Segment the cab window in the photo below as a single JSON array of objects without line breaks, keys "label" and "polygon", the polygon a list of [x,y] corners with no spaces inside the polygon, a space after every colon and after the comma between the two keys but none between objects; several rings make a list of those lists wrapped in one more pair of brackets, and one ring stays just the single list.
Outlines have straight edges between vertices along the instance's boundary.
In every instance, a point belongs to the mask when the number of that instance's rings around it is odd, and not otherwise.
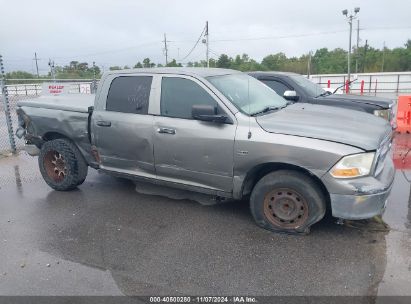
[{"label": "cab window", "polygon": [[113,80],[110,86],[106,104],[106,110],[110,111],[126,113],[143,114],[147,114],[152,80],[152,76],[120,76]]},{"label": "cab window", "polygon": [[161,100],[160,104],[161,114],[163,116],[188,119],[192,119],[192,105],[211,105],[218,109],[217,103],[210,94],[199,85],[193,81],[188,79],[175,77],[163,77],[161,88]]}]

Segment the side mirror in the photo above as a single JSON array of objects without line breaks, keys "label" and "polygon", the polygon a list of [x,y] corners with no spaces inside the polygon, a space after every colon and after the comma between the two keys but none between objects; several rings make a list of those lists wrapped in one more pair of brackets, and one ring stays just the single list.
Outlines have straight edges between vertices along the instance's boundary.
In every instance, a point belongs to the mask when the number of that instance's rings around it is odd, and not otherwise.
[{"label": "side mirror", "polygon": [[283,97],[287,100],[293,101],[297,101],[299,98],[299,97],[296,92],[297,91],[294,91],[288,90],[284,92]]},{"label": "side mirror", "polygon": [[228,117],[225,115],[217,114],[216,107],[215,107],[211,105],[204,105],[198,104],[200,105],[193,105],[192,108],[192,116],[193,118],[198,120],[214,122],[223,123],[227,121]]}]

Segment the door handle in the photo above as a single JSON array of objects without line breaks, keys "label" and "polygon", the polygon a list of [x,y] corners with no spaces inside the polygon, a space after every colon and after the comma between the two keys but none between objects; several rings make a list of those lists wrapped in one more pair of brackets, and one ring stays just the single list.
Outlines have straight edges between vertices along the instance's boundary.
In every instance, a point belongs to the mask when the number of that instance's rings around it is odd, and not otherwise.
[{"label": "door handle", "polygon": [[169,128],[158,128],[158,133],[169,134],[174,135],[176,133],[175,129]]},{"label": "door handle", "polygon": [[109,127],[111,126],[111,122],[109,121],[98,121],[95,123],[99,126],[104,127]]}]

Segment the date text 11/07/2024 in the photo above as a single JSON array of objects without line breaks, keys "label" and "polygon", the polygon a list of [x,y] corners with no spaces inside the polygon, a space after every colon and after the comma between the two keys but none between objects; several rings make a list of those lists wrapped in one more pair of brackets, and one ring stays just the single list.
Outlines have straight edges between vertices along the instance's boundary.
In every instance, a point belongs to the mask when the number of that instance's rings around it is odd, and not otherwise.
[{"label": "date text 11/07/2024", "polygon": [[199,296],[195,297],[185,296],[164,296],[160,297],[150,297],[150,303],[191,303],[189,302],[198,303],[256,303],[257,301],[255,297],[243,296],[233,296],[229,297],[225,296]]}]

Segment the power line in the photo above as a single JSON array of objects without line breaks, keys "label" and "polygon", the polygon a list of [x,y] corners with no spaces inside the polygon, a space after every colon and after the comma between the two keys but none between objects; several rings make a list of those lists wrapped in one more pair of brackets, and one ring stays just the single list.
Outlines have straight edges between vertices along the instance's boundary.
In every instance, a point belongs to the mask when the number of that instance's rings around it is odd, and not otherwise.
[{"label": "power line", "polygon": [[259,37],[241,38],[220,39],[213,40],[213,42],[223,42],[244,41],[264,40],[277,39],[291,38],[304,37],[331,34],[343,32],[345,32],[348,30],[336,30],[334,31],[317,32],[309,33],[305,33],[288,35],[270,36]]},{"label": "power line", "polygon": [[[287,35],[271,36],[254,37],[240,38],[219,39],[211,40],[214,42],[226,42],[243,41],[266,40],[274,39],[297,38],[302,37],[317,36],[330,34],[334,34],[338,33],[347,32],[345,28],[340,30],[326,31],[321,32],[303,33]],[[409,27],[377,27],[361,28],[361,30],[369,31],[380,30],[391,30],[406,29],[411,28],[411,26]]]},{"label": "power line", "polygon": [[385,26],[381,26],[379,27],[375,27],[363,28],[360,30],[367,30],[371,31],[374,30],[389,30],[406,29],[410,29],[411,27],[411,26],[395,26],[389,27]]},{"label": "power line", "polygon": [[84,54],[80,54],[67,57],[54,57],[57,59],[70,59],[80,57],[90,57],[98,55],[114,53],[126,51],[138,48],[145,46],[154,45],[160,43],[159,41],[151,42],[150,42],[134,46],[125,48],[117,49],[92,53]]},{"label": "power line", "polygon": [[[221,39],[212,40],[212,42],[225,42],[244,41],[263,40],[278,39],[295,38],[322,35],[332,34],[344,32],[348,30],[335,30],[333,31],[316,32],[308,33],[304,33],[288,35],[272,36],[253,37],[239,38]],[[104,51],[91,53],[86,53],[69,56],[65,57],[66,56],[53,57],[56,59],[73,59],[81,57],[90,57],[94,56],[127,51],[146,46],[153,45],[160,43],[160,41],[153,41],[142,44],[134,46]],[[411,26],[395,26],[391,27],[383,26],[376,27],[360,28],[364,31],[387,30],[407,29],[411,28]],[[185,60],[192,53],[204,34],[205,28],[204,28],[200,36],[196,42],[194,46],[190,51],[181,61]],[[7,58],[7,61],[32,61],[32,58],[16,57]],[[167,42],[173,42],[178,43],[187,42],[192,42],[195,40],[167,40]]]},{"label": "power line", "polygon": [[209,49],[210,53],[211,53],[218,57],[219,55],[220,57],[220,54],[211,49]]},{"label": "power line", "polygon": [[[162,41],[157,41],[155,42],[150,42],[142,44],[135,46],[118,49],[115,49],[111,50],[92,53],[87,53],[79,54],[68,56],[58,56],[53,58],[58,59],[63,59],[61,60],[68,59],[76,59],[80,57],[92,57],[97,55],[101,55],[113,53],[122,52],[127,51],[146,46],[158,44],[164,42]],[[7,61],[23,61],[23,60],[27,61],[32,60],[32,58],[14,57],[10,58],[8,58]]]},{"label": "power line", "polygon": [[203,36],[204,33],[206,29],[206,27],[204,27],[199,37],[194,45],[187,55],[180,60],[183,61],[188,57],[189,57],[196,47]]}]

